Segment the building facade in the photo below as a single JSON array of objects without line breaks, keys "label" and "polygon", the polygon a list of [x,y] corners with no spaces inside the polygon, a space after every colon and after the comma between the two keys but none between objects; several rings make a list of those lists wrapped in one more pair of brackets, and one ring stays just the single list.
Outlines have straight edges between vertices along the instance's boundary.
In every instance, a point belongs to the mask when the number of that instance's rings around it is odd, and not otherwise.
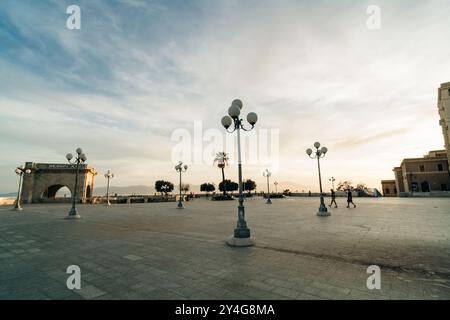
[{"label": "building facade", "polygon": [[447,154],[447,159],[450,159],[450,135],[449,131],[450,119],[450,82],[442,83],[438,91],[438,108],[440,119],[440,123],[444,137],[445,146]]},{"label": "building facade", "polygon": [[382,189],[382,193],[384,197],[397,197],[398,195],[396,183],[396,180],[383,180],[381,181]]},{"label": "building facade", "polygon": [[395,176],[395,183],[398,194],[407,193],[449,191],[450,189],[450,178],[447,154],[447,150],[437,150],[435,151],[430,151],[428,154],[421,158],[408,158],[403,160],[400,166],[393,169]]},{"label": "building facade", "polygon": [[[32,173],[23,175],[22,194],[22,198],[25,203],[40,203],[53,202],[57,201],[56,197],[57,191],[66,186],[73,196],[75,189],[75,178],[77,170],[75,164],[46,164],[42,163],[26,162],[25,169],[29,169]],[[78,171],[77,196],[77,201],[84,203],[90,202],[93,196],[94,178],[97,173],[94,169],[86,164],[80,164]],[[69,197],[62,201],[71,201]]]}]

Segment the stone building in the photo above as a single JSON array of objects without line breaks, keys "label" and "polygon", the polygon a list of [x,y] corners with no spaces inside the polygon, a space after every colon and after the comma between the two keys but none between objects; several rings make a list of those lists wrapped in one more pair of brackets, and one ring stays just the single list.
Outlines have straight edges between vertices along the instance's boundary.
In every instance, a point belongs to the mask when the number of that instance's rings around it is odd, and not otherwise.
[{"label": "stone building", "polygon": [[[22,194],[22,200],[26,203],[36,203],[62,201],[70,201],[71,197],[60,199],[55,198],[57,191],[66,186],[73,196],[75,188],[76,165],[72,164],[47,164],[30,162],[26,162],[25,169],[30,169],[32,173],[23,175]],[[86,164],[80,164],[79,169],[77,188],[77,201],[84,203],[91,201],[93,194],[94,182],[94,178],[97,173],[94,169]]]},{"label": "stone building", "polygon": [[394,197],[398,196],[397,188],[396,184],[396,180],[383,180],[381,181],[382,187],[382,193],[384,197]]},{"label": "stone building", "polygon": [[440,119],[440,123],[444,137],[445,146],[447,154],[447,159],[450,159],[450,134],[449,130],[450,118],[450,82],[442,83],[438,91],[438,108]]},{"label": "stone building", "polygon": [[450,178],[447,154],[446,150],[437,150],[435,151],[430,151],[428,154],[421,158],[409,158],[405,159],[401,162],[400,166],[393,169],[395,176],[395,183],[399,196],[403,193],[427,192],[444,191],[450,191]]}]

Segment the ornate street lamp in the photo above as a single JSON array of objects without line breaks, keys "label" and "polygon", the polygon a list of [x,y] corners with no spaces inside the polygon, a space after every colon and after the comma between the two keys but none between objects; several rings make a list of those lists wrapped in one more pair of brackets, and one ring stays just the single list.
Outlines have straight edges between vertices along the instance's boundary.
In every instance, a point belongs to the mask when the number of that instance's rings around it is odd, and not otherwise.
[{"label": "ornate street lamp", "polygon": [[106,174],[104,175],[107,180],[107,191],[106,198],[107,196],[107,201],[106,205],[110,206],[111,204],[109,200],[109,194],[110,182],[110,178],[111,180],[114,176],[114,174],[110,171],[112,170],[108,170]]},{"label": "ornate street lamp", "polygon": [[182,199],[182,172],[186,172],[188,168],[187,164],[183,166],[183,162],[181,161],[179,161],[179,163],[176,167],[175,165],[175,170],[179,172],[179,195],[178,208],[181,209],[183,208]]},{"label": "ornate street lamp", "polygon": [[331,183],[332,181],[332,188],[334,191],[334,182],[337,180],[333,177],[332,176],[329,180]]},{"label": "ornate street lamp", "polygon": [[271,172],[267,171],[269,170],[267,169],[263,172],[263,176],[267,178],[267,187],[268,197],[266,203],[268,204],[272,204],[272,202],[270,198],[269,180],[269,179],[271,176]]},{"label": "ornate street lamp", "polygon": [[[237,99],[232,102],[232,104],[228,110],[229,116],[224,116],[221,121],[222,124],[229,133],[237,132],[238,160],[239,198],[237,226],[234,231],[234,235],[227,240],[227,244],[231,246],[250,246],[254,244],[254,242],[250,235],[250,231],[246,224],[243,192],[242,171],[241,146],[240,145],[240,130],[251,131],[254,127],[258,119],[257,114],[253,112],[248,113],[247,120],[251,127],[250,129],[245,129],[244,126],[243,119],[240,118],[240,114],[243,104],[241,100]],[[230,131],[228,129],[234,124],[234,128]]]},{"label": "ornate street lamp", "polygon": [[[309,157],[313,159],[317,159],[319,177],[320,193],[320,205],[319,210],[317,214],[319,216],[328,216],[332,215],[328,211],[325,205],[324,200],[322,188],[321,177],[320,162],[320,158],[326,157],[325,156],[327,152],[329,150],[325,147],[320,148],[320,143],[315,141],[314,146],[316,150],[314,152],[312,149],[308,148],[306,152]],[[314,156],[310,155],[314,154]]]},{"label": "ornate street lamp", "polygon": [[17,167],[15,170],[15,172],[18,176],[19,174],[19,181],[18,192],[16,202],[14,208],[14,210],[18,211],[22,211],[23,209],[21,206],[21,199],[22,187],[23,175],[26,174],[30,174],[32,170],[28,169],[24,169],[23,167]]},{"label": "ornate street lamp", "polygon": [[79,219],[82,217],[77,213],[76,206],[76,200],[77,196],[78,182],[79,168],[80,164],[85,163],[87,159],[81,148],[77,148],[76,150],[77,156],[73,162],[71,160],[73,159],[73,155],[70,153],[66,155],[66,158],[70,164],[76,164],[75,186],[74,189],[72,199],[72,206],[66,219]]},{"label": "ornate street lamp", "polygon": [[276,194],[278,194],[277,189],[278,182],[276,180],[274,183],[276,190]]}]

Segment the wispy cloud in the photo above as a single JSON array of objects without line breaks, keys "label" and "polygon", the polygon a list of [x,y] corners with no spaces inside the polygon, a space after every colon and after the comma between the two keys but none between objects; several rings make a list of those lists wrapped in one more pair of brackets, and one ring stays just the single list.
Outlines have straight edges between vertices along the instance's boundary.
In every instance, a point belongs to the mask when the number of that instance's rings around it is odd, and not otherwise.
[{"label": "wispy cloud", "polygon": [[[110,167],[121,173],[117,183],[122,185],[144,183],[151,184],[155,177],[172,175],[170,134],[177,128],[191,128],[194,120],[203,121],[205,128],[220,126],[220,119],[232,99],[239,97],[244,100],[246,110],[256,110],[260,117],[259,127],[280,129],[280,161],[279,180],[295,180],[314,189],[316,172],[303,151],[317,139],[330,147],[330,154],[324,162],[324,174],[375,184],[382,178],[391,177],[391,169],[402,157],[419,155],[443,145],[436,107],[436,89],[440,83],[448,81],[450,43],[445,41],[450,25],[450,4],[445,1],[377,1],[382,10],[382,30],[372,32],[366,28],[366,9],[371,1],[219,1],[78,1],[82,11],[82,30],[65,29],[66,8],[72,1],[19,1],[5,0],[0,2],[0,106],[0,148],[14,151],[1,154],[0,191],[11,191],[14,178],[9,169],[24,161],[59,161],[63,155],[79,145],[88,150],[90,162],[100,171]],[[193,184],[216,179],[217,173],[213,167],[203,168],[193,166],[189,176]],[[246,174],[261,180],[260,168],[246,168]]]}]

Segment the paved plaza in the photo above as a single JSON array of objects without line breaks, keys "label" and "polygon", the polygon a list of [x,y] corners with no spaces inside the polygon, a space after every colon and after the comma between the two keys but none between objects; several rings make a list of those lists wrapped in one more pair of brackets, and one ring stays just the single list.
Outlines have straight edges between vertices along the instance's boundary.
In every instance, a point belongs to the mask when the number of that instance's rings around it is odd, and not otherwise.
[{"label": "paved plaza", "polygon": [[[355,198],[357,209],[346,209],[342,199],[338,199],[341,208],[333,209],[330,217],[317,217],[318,198],[273,199],[273,205],[266,205],[264,199],[256,198],[245,201],[247,222],[256,240],[256,246],[247,248],[233,248],[225,245],[225,239],[232,234],[237,218],[237,201],[215,202],[203,199],[187,202],[184,210],[176,210],[176,203],[126,204],[108,207],[103,205],[79,205],[80,220],[64,220],[70,205],[40,205],[24,206],[24,212],[14,212],[8,207],[0,207],[0,299],[450,299],[450,199]],[[69,290],[65,284],[69,275],[65,271],[70,264],[81,267],[81,290]],[[366,283],[368,276],[367,269],[371,264],[381,267],[381,290],[368,290]]]}]

